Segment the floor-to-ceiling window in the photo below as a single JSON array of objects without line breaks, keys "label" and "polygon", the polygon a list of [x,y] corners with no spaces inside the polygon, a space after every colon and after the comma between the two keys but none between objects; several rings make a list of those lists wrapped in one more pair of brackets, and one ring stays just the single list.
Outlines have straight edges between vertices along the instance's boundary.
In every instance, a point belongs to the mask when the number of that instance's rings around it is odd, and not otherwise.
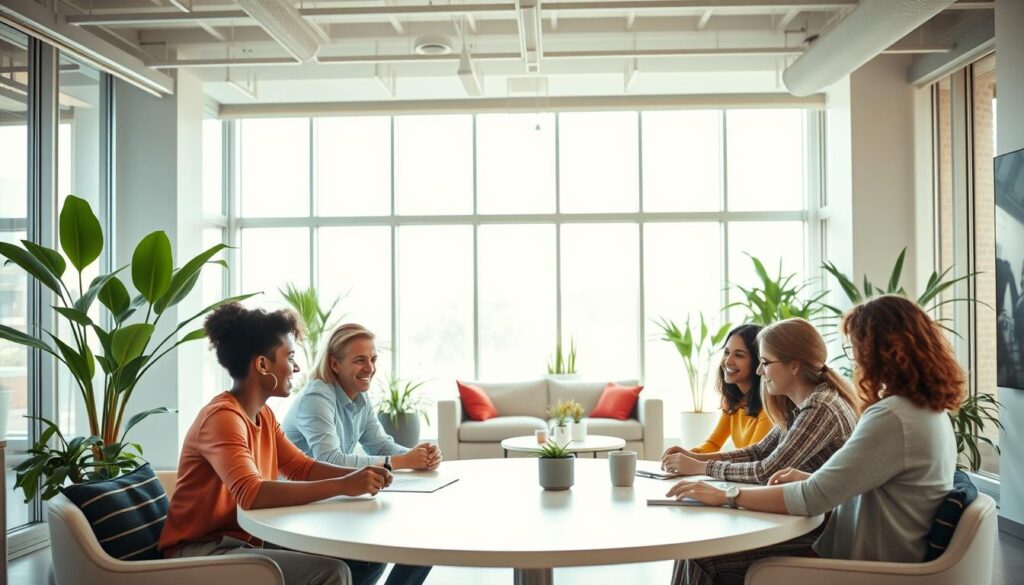
[{"label": "floor-to-ceiling window", "polygon": [[650,393],[665,398],[668,412],[690,407],[683,366],[672,346],[658,340],[652,319],[663,316],[682,321],[702,310],[713,322],[728,318],[729,283],[750,284],[755,277],[748,254],[761,258],[769,268],[808,274],[808,201],[817,201],[819,187],[810,170],[819,156],[818,112],[803,109],[637,111],[271,119],[248,119],[231,123],[232,164],[224,164],[238,209],[230,224],[237,228],[240,275],[237,292],[264,291],[256,304],[283,307],[278,289],[288,283],[317,285],[325,302],[340,297],[339,311],[376,332],[382,353],[380,373],[428,380],[427,391],[436,396],[454,394],[453,378],[507,380],[542,376],[558,339],[576,341],[580,374],[585,379],[643,379]]}]

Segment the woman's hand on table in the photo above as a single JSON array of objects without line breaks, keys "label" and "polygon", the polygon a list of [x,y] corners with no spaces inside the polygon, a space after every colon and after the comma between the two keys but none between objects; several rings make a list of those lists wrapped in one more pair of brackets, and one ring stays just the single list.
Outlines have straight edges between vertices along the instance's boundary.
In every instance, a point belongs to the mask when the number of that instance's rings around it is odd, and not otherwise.
[{"label": "woman's hand on table", "polygon": [[725,491],[707,483],[703,482],[693,482],[684,480],[677,483],[667,492],[666,496],[681,499],[689,497],[706,505],[719,507],[724,506],[727,502]]},{"label": "woman's hand on table", "polygon": [[664,456],[662,460],[662,469],[671,473],[675,473],[683,475],[694,475],[703,474],[707,468],[707,463],[688,456],[689,451],[682,453],[676,453]]},{"label": "woman's hand on table", "polygon": [[366,494],[375,495],[382,489],[392,483],[393,476],[386,468],[375,466],[365,466],[341,478],[342,489],[338,493],[349,496],[358,496]]}]

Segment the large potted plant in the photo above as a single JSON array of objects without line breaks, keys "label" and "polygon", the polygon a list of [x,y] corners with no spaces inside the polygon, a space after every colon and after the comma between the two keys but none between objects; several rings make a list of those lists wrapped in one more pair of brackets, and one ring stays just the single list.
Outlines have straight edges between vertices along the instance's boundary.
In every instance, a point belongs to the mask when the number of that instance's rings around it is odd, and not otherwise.
[{"label": "large potted plant", "polygon": [[568,449],[568,444],[563,445],[553,441],[549,441],[536,450],[533,454],[539,458],[538,463],[539,483],[544,490],[561,491],[568,490],[574,483],[574,466],[575,458]]},{"label": "large potted plant", "polygon": [[[0,255],[24,270],[55,297],[54,309],[67,335],[31,326],[43,334],[36,335],[0,325],[0,338],[49,354],[71,376],[84,404],[90,434],[67,439],[53,421],[37,417],[43,427],[39,438],[28,451],[28,458],[16,467],[16,487],[22,489],[28,502],[40,491],[43,500],[51,498],[66,481],[77,482],[116,477],[139,466],[142,446],[127,441],[129,431],[151,414],[175,412],[163,406],[127,416],[129,402],[141,379],[159,360],[183,344],[206,337],[201,327],[189,329],[190,325],[220,305],[252,296],[243,295],[219,301],[176,324],[167,335],[158,340],[153,337],[162,318],[192,292],[200,277],[201,270],[208,262],[226,266],[225,261],[212,258],[227,246],[218,243],[175,269],[169,238],[160,230],[149,234],[136,246],[130,264],[97,277],[86,288],[82,273],[98,260],[106,241],[99,222],[86,200],[68,195],[59,216],[59,246],[64,254],[23,239],[21,247],[0,241]],[[128,268],[136,294],[133,298],[119,275]],[[94,318],[96,300],[109,312],[110,322]]]},{"label": "large potted plant", "polygon": [[692,402],[692,410],[680,412],[681,432],[681,445],[696,445],[703,441],[712,430],[719,417],[716,409],[709,412],[704,411],[704,398],[714,360],[713,355],[727,334],[731,326],[728,322],[723,324],[716,330],[711,330],[703,314],[699,313],[699,328],[689,316],[682,330],[674,321],[664,318],[655,321],[662,333],[661,339],[672,343],[681,357],[686,371]]},{"label": "large potted plant", "polygon": [[747,254],[751,259],[759,284],[748,288],[737,284],[732,285],[741,293],[741,300],[729,304],[726,308],[737,307],[745,309],[748,313],[748,322],[764,326],[783,319],[797,317],[814,322],[832,309],[820,301],[828,295],[828,291],[820,291],[808,297],[806,293],[813,283],[809,280],[799,284],[794,283],[797,274],[783,274],[781,259],[776,277],[769,275],[762,261],[754,256]]},{"label": "large potted plant", "polygon": [[418,444],[420,432],[420,416],[430,425],[429,412],[431,404],[429,400],[416,392],[425,382],[412,380],[403,381],[396,376],[389,376],[386,380],[382,380],[382,396],[377,405],[378,419],[386,432],[393,437],[398,444],[411,448]]},{"label": "large potted plant", "polygon": [[286,302],[298,316],[304,335],[297,343],[305,361],[305,369],[297,375],[292,388],[293,393],[299,392],[305,385],[308,378],[306,372],[312,370],[319,362],[322,340],[325,334],[329,334],[345,315],[334,316],[334,312],[343,296],[337,296],[327,307],[321,303],[319,293],[316,287],[300,288],[290,283],[283,289],[278,290]]}]

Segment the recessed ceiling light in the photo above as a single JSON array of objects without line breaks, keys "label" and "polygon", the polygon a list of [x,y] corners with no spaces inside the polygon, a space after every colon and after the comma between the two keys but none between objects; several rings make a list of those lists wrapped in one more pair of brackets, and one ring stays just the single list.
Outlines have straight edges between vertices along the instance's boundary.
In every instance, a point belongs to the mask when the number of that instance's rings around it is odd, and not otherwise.
[{"label": "recessed ceiling light", "polygon": [[418,38],[416,41],[414,52],[419,55],[447,55],[452,53],[452,48],[449,42],[445,37],[438,35],[429,35]]}]

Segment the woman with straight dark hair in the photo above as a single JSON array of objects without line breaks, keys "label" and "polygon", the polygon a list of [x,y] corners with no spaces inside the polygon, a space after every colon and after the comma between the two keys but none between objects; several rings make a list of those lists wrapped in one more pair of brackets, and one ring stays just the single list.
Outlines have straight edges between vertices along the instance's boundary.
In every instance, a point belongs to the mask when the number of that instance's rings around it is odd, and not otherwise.
[{"label": "woman with straight dark hair", "polygon": [[849,310],[842,323],[842,332],[848,339],[853,356],[856,387],[865,409],[849,441],[813,474],[789,468],[774,474],[767,487],[732,487],[725,490],[702,482],[681,482],[669,490],[668,496],[693,498],[707,505],[739,507],[747,510],[808,516],[831,513],[820,536],[813,544],[803,537],[775,545],[732,555],[686,561],[685,570],[674,575],[675,584],[703,585],[741,582],[749,566],[758,559],[780,555],[904,563],[923,561],[928,549],[927,536],[937,508],[952,487],[957,455],[955,437],[945,411],[958,408],[964,393],[965,376],[941,327],[917,305],[901,296],[887,295],[874,298]]},{"label": "woman with straight dark hair", "polygon": [[[712,453],[721,451],[727,440],[731,439],[734,448],[739,449],[757,443],[771,431],[773,424],[767,413],[763,408],[761,398],[761,378],[757,371],[760,359],[757,341],[757,336],[763,327],[753,324],[744,324],[730,330],[723,345],[723,354],[716,378],[716,388],[721,396],[721,414],[715,429],[703,443],[691,449],[691,453]],[[685,452],[681,447],[671,447],[663,454],[663,458],[671,454]]]}]

